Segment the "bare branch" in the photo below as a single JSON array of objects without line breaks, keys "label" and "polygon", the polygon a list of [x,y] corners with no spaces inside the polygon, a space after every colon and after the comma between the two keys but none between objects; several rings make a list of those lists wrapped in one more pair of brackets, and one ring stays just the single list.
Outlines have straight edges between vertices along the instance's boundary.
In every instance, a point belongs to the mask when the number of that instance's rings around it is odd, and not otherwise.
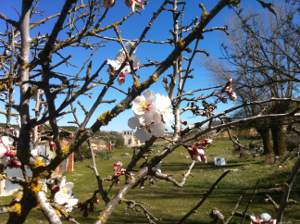
[{"label": "bare branch", "polygon": [[298,158],[293,167],[290,175],[288,179],[284,185],[283,184],[284,189],[283,192],[279,206],[277,215],[277,219],[280,223],[283,220],[284,214],[285,209],[289,201],[290,194],[294,185],[297,175],[297,174],[300,169],[300,158]]},{"label": "bare branch", "polygon": [[149,224],[156,224],[159,219],[154,216],[142,203],[139,203],[133,200],[122,199],[121,201],[126,203],[128,208],[131,209],[135,209],[136,211],[140,211],[144,214],[147,219]]},{"label": "bare branch", "polygon": [[59,216],[57,215],[57,211],[52,207],[48,201],[47,197],[45,192],[41,191],[40,191],[36,193],[37,200],[42,210],[44,215],[46,216],[49,223],[54,224],[60,224],[62,223]]},{"label": "bare branch", "polygon": [[184,173],[183,178],[181,181],[182,182],[179,182],[175,179],[170,176],[171,175],[166,174],[156,171],[154,174],[155,177],[159,179],[165,180],[172,183],[176,186],[178,187],[182,187],[184,186],[189,175],[191,175],[191,172],[193,168],[196,163],[196,161],[193,161],[190,165],[188,170]]},{"label": "bare branch", "polygon": [[0,19],[1,19],[10,24],[16,28],[19,28],[19,25],[17,21],[7,18],[4,14],[0,13]]},{"label": "bare branch", "polygon": [[178,224],[180,224],[184,223],[184,221],[192,215],[195,211],[199,209],[199,207],[203,204],[213,191],[217,185],[230,171],[231,170],[228,170],[224,172],[215,182],[203,196],[201,200],[188,212],[178,221]]}]

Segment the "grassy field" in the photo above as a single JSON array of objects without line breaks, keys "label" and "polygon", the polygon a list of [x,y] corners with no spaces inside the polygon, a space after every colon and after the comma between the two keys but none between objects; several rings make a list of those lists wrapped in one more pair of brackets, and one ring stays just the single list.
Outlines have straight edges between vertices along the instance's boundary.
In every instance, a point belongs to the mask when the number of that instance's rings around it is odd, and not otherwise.
[{"label": "grassy field", "polygon": [[[244,195],[239,211],[243,211],[253,194],[253,189],[258,180],[258,192],[249,208],[249,212],[259,214],[263,211],[275,215],[272,205],[264,201],[264,190],[281,183],[285,180],[294,161],[289,161],[281,166],[275,165],[266,165],[264,162],[264,157],[241,159],[237,155],[232,153],[232,143],[223,140],[219,140],[207,151],[209,162],[208,164],[197,164],[186,184],[183,188],[178,188],[168,183],[161,181],[156,181],[154,185],[146,183],[144,189],[134,189],[127,195],[127,199],[132,199],[143,203],[156,217],[160,218],[160,223],[169,224],[175,223],[192,207],[200,200],[203,194],[210,186],[222,173],[226,169],[232,169],[232,171],[218,186],[213,193],[200,209],[187,220],[186,224],[198,224],[211,223],[212,219],[208,216],[212,208],[219,208],[225,215],[229,215],[240,195]],[[88,199],[96,188],[96,181],[91,171],[88,167],[91,163],[88,159],[84,161],[76,163],[75,168],[76,171],[67,175],[69,181],[75,182],[74,193],[81,201]],[[162,166],[163,171],[172,175],[179,180],[191,161],[184,149],[179,149],[172,155],[165,160]],[[107,176],[112,174],[112,163],[121,159],[125,164],[130,158],[131,149],[116,149],[113,153],[110,159],[97,158],[98,167],[102,176]],[[114,224],[127,223],[147,223],[142,214],[130,210],[126,211],[125,206],[121,203],[119,207],[113,214],[108,223]],[[290,223],[300,223],[300,204],[289,206],[286,212],[286,220]],[[103,203],[101,201],[95,213],[90,214],[89,217],[82,217],[80,211],[75,209],[72,215],[81,223],[93,223],[102,207]],[[45,223],[42,213],[36,209],[31,215],[26,223]],[[223,156],[226,158],[228,165],[222,168],[215,168],[212,162],[214,156]],[[292,194],[293,199],[300,201],[300,178],[298,178],[295,189]],[[279,195],[272,194],[275,200],[279,200]],[[240,223],[240,219],[236,219],[231,223]],[[0,216],[0,220],[5,220],[5,216]],[[119,186],[112,191],[115,192]],[[106,187],[110,182],[106,182]]]}]

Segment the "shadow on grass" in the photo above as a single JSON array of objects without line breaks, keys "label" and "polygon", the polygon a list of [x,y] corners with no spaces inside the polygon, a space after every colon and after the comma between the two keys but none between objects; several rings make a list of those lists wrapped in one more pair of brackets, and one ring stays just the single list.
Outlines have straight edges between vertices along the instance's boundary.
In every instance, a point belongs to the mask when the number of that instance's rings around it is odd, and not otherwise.
[{"label": "shadow on grass", "polygon": [[[249,213],[259,214],[265,211],[275,216],[275,212],[271,204],[265,201],[265,194],[268,189],[284,182],[287,178],[288,172],[284,172],[287,167],[280,169],[276,165],[272,166],[264,164],[264,157],[241,159],[237,155],[232,153],[232,145],[226,140],[217,142],[216,147],[210,148],[207,152],[210,159],[216,156],[224,156],[227,161],[227,166],[223,167],[215,167],[213,163],[203,164],[197,164],[192,171],[192,177],[189,177],[184,188],[178,188],[169,183],[163,181],[159,181],[154,185],[145,184],[144,190],[136,188],[131,191],[125,198],[135,200],[142,203],[157,217],[162,219],[158,224],[174,224],[201,199],[203,195],[220,175],[224,169],[231,169],[235,170],[222,180],[197,213],[192,215],[185,223],[188,224],[208,224],[212,221],[209,217],[209,213],[213,207],[217,207],[228,217],[240,195],[245,195],[238,210],[243,211],[249,201],[252,197],[253,189],[257,180],[261,180],[258,185],[259,191],[256,195],[249,209]],[[166,158],[162,164],[162,171],[172,175],[176,180],[181,180],[183,174],[188,168],[191,162],[190,160],[185,158],[187,154],[185,149],[180,149],[170,157]],[[131,211],[126,215],[124,211],[124,204],[121,203],[108,221],[108,224],[117,224],[148,223],[146,218],[142,214]],[[111,161],[99,159],[99,168],[103,172],[103,176],[112,174],[112,161],[117,160],[121,160],[125,163],[128,158],[121,155],[125,152],[121,150],[116,150]],[[90,195],[86,195],[85,190],[89,187],[90,178],[94,178],[85,167],[89,162],[78,164],[78,166],[84,167],[84,173],[80,172],[84,180],[79,183],[83,186],[77,191],[85,198]],[[285,218],[291,220],[290,224],[299,223],[300,215],[300,204],[287,207]],[[80,214],[76,208],[73,213],[81,224],[94,223],[99,213],[94,211],[89,218],[79,218]],[[300,181],[298,176],[296,185],[292,194],[292,198],[296,199],[299,192]],[[280,194],[271,192],[271,196],[278,202],[280,198]],[[115,193],[124,183],[124,179],[122,178],[120,185],[115,187],[111,193]],[[240,218],[231,224],[236,224],[240,223]],[[99,209],[103,207],[103,202],[96,207]]]},{"label": "shadow on grass", "polygon": [[[241,167],[253,164],[263,164],[264,162],[260,160],[256,161],[257,160],[247,160],[240,162],[242,161],[229,160],[231,161],[227,161],[227,165],[223,166],[215,166],[214,163],[210,162],[206,164],[199,163],[194,166],[193,170],[210,170],[227,169]],[[175,163],[163,164],[162,163],[162,168],[163,170],[176,172],[177,171],[186,171],[186,170],[189,166],[189,164],[182,162],[176,162],[178,163],[173,162]]]},{"label": "shadow on grass", "polygon": [[[107,223],[112,224],[121,224],[126,223],[143,224],[148,223],[146,217],[141,216],[137,214],[131,215],[131,214],[127,216],[125,215],[117,214],[119,215],[114,215],[114,217]],[[165,217],[161,218],[157,217],[160,219],[158,223],[163,224],[176,224],[179,220],[179,218],[172,217],[171,213],[170,216],[171,217]],[[186,224],[207,224],[207,222],[205,222],[198,220],[192,218],[194,217],[191,217],[184,222]]]},{"label": "shadow on grass", "polygon": [[[240,210],[243,211],[253,194],[253,189],[257,180],[261,179],[258,185],[259,193],[256,194],[248,212],[258,214],[262,212],[268,212],[274,216],[275,212],[271,204],[265,201],[265,194],[268,189],[282,183],[287,179],[289,172],[278,169],[270,166],[264,165],[262,160],[250,160],[238,161],[228,161],[228,165],[224,167],[215,167],[212,163],[204,164],[197,164],[194,169],[195,177],[189,180],[184,188],[178,188],[169,183],[161,182],[157,185],[152,186],[146,185],[145,189],[134,189],[128,197],[133,199],[151,205],[155,210],[150,210],[156,216],[162,220],[158,223],[165,224],[173,224],[178,222],[182,211],[186,212],[202,198],[204,194],[215,180],[221,173],[222,169],[236,168],[245,169],[247,175],[251,175],[251,180],[247,177],[243,177],[244,173],[233,172],[226,177],[216,188],[202,207],[200,213],[194,215],[185,222],[187,224],[205,224],[212,223],[207,214],[213,207],[219,207],[224,214],[228,216],[240,195],[243,193],[244,197],[240,205]],[[130,212],[129,215],[124,215],[124,210],[120,209],[114,213],[108,223],[111,224],[134,223],[138,224],[147,223],[147,219],[140,213]],[[173,162],[171,163],[162,165],[162,169],[172,174],[172,171],[181,173],[185,172],[189,164],[181,162]],[[287,219],[292,220],[291,223],[300,223],[300,208],[299,204],[288,207],[285,214]],[[300,194],[300,176],[298,176],[295,187],[292,193],[292,198],[297,199]],[[80,223],[93,223],[96,218],[79,218]],[[271,193],[274,200],[279,201],[281,193]],[[272,168],[272,174],[267,175],[266,170]],[[246,170],[248,165],[254,165],[250,171]],[[209,175],[202,177],[201,170],[205,171],[203,175],[209,173]],[[255,172],[264,173],[266,175],[255,175]],[[173,176],[177,179],[181,178],[177,173]],[[235,178],[240,178],[240,181],[231,181]],[[241,222],[237,219],[235,223]],[[168,206],[172,207],[171,212]],[[182,207],[178,211],[178,206]],[[161,209],[156,208],[158,205]],[[205,172],[210,170],[213,172]],[[198,181],[197,177],[201,177]]]}]

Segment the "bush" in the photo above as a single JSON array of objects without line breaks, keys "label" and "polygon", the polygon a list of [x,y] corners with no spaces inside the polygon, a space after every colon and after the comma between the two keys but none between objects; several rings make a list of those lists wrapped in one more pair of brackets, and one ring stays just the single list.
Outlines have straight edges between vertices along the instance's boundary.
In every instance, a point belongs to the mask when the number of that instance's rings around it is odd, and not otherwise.
[{"label": "bush", "polygon": [[112,141],[112,144],[113,142],[115,148],[120,148],[124,147],[124,141],[123,136],[119,133],[115,131],[110,131],[112,132],[101,132],[95,137],[102,139],[106,141]]},{"label": "bush", "polygon": [[78,151],[76,151],[74,155],[75,161],[82,161],[82,160],[91,158],[91,155],[90,150],[87,144],[88,143],[84,143],[80,148]]}]

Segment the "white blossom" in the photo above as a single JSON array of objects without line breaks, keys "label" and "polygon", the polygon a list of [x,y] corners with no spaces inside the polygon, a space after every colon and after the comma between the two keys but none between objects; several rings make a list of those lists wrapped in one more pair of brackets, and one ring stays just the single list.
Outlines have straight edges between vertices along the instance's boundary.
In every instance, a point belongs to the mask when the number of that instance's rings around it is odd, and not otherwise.
[{"label": "white blossom", "polygon": [[1,136],[0,139],[0,164],[1,164],[5,166],[11,165],[11,166],[15,167],[15,165],[18,165],[18,161],[15,159],[14,158],[16,155],[16,151],[14,150],[13,143],[14,142],[13,138],[12,138],[8,136]]},{"label": "white blossom", "polygon": [[13,144],[13,139],[11,137],[7,136],[2,136],[0,139],[0,158],[2,158],[10,149]]},{"label": "white blossom", "polygon": [[260,216],[261,219],[265,222],[267,222],[271,220],[272,218],[270,214],[266,213],[262,213]]},{"label": "white blossom", "polygon": [[[133,55],[130,57],[132,64],[130,65],[126,55],[125,51],[122,48],[117,55],[115,59],[107,59],[106,63],[109,66],[108,71],[110,75],[114,75],[116,71],[118,71],[122,65],[124,63],[125,63],[118,75],[118,80],[120,84],[124,83],[127,75],[128,74],[133,72],[132,70],[136,71],[137,70],[140,68],[140,63],[138,59],[134,56]],[[127,52],[128,53],[129,53],[134,45],[134,43],[130,42],[126,44],[125,48]]]},{"label": "white blossom", "polygon": [[140,141],[144,142],[148,140],[153,136],[160,137],[164,135],[165,127],[164,123],[162,121],[161,115],[157,113],[153,112],[154,113],[147,113],[147,115],[141,116],[137,116],[130,118],[128,122],[128,126],[133,129],[136,129],[135,135]]},{"label": "white blossom", "polygon": [[63,177],[59,186],[59,191],[55,193],[54,198],[54,202],[65,207],[67,212],[71,212],[74,206],[78,203],[78,199],[74,198],[72,194],[72,190],[74,185],[72,182],[66,182],[66,177]]},{"label": "white blossom", "polygon": [[151,137],[152,136],[151,133],[146,130],[147,129],[142,128],[138,128],[135,133],[135,135],[141,142],[145,142],[148,141]]},{"label": "white blossom", "polygon": [[2,158],[5,154],[7,151],[7,149],[1,145],[0,148],[0,158]]},{"label": "white blossom", "polygon": [[138,139],[143,142],[147,141],[153,136],[157,137],[161,137],[165,134],[166,124],[172,119],[171,106],[171,102],[169,98],[160,94],[155,94],[148,90],[134,100],[132,104],[132,109],[135,115],[135,116],[129,119],[128,124],[129,127],[136,130],[135,134]]},{"label": "white blossom", "polygon": [[254,215],[250,215],[251,224],[262,224],[260,223],[269,224],[276,224],[277,222],[277,220],[276,219],[272,219],[271,215],[267,213],[262,213],[259,217]]},{"label": "white blossom", "polygon": [[146,113],[150,113],[155,111],[156,107],[155,106],[155,99],[156,95],[150,91],[148,90],[147,90],[140,96],[136,97],[136,98],[132,103],[132,109],[136,116],[137,115],[145,115]]},{"label": "white blossom", "polygon": [[171,108],[171,102],[169,98],[170,97],[164,96],[159,93],[155,95],[155,102],[154,104],[156,108],[155,109],[156,111],[160,113],[163,117],[164,122],[168,123],[169,122],[172,120],[173,116]]}]

